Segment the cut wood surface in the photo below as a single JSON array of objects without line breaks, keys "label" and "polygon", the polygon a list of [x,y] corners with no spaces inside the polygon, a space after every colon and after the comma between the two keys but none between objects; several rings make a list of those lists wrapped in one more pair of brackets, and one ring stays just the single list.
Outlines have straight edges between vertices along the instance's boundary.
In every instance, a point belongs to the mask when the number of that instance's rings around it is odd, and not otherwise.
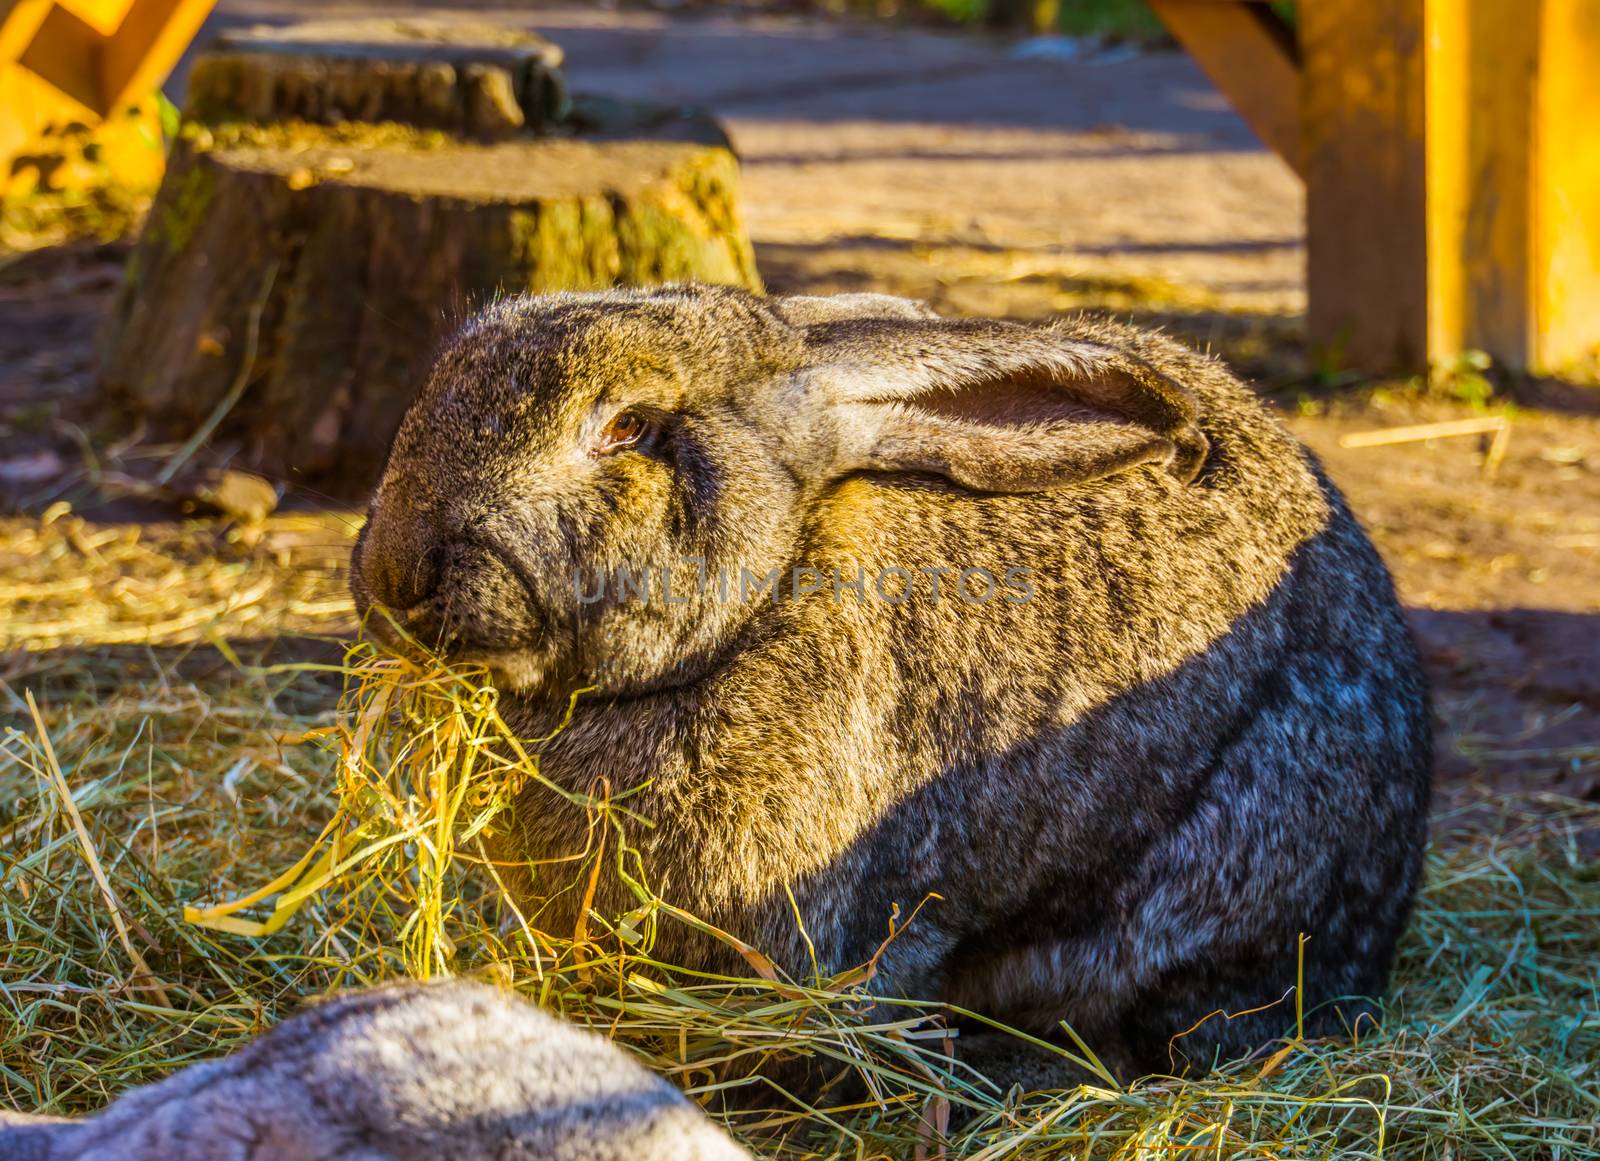
[{"label": "cut wood surface", "polygon": [[534,34],[467,22],[345,20],[313,22],[284,28],[269,26],[228,33],[196,66],[189,83],[189,110],[200,119],[268,121],[295,119],[318,123],[391,120],[476,137],[504,137],[527,130],[548,131],[567,113],[559,47]]},{"label": "cut wood surface", "polygon": [[[146,419],[156,435],[176,441],[214,440],[211,456],[275,479],[354,497],[373,483],[401,415],[424,378],[442,337],[475,306],[502,292],[590,289],[691,279],[759,288],[754,261],[737,209],[737,164],[717,124],[708,117],[617,102],[579,100],[553,138],[522,131],[489,141],[380,117],[396,108],[410,116],[415,88],[395,86],[396,104],[367,109],[377,120],[323,125],[299,119],[234,119],[218,112],[218,86],[201,84],[207,117],[192,111],[169,161],[169,172],[101,335],[101,384],[107,401]],[[229,57],[227,67],[263,82],[228,91],[291,93],[290,107],[305,109],[301,90],[279,87],[282,76],[318,76],[265,51]]]}]

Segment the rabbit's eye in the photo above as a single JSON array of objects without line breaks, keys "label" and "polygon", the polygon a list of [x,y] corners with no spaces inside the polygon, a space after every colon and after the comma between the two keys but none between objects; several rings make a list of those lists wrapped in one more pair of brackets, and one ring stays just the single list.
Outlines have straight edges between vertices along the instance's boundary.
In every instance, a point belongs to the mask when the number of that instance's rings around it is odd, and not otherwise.
[{"label": "rabbit's eye", "polygon": [[637,412],[624,410],[607,422],[601,433],[597,451],[604,453],[616,451],[637,445],[646,437],[650,429],[649,421]]}]

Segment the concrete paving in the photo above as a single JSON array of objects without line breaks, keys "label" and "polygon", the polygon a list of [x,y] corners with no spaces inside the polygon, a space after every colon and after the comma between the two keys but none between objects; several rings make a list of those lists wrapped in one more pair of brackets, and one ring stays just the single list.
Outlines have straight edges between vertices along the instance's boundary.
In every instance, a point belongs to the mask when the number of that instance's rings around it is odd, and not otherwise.
[{"label": "concrete paving", "polygon": [[1303,310],[1303,193],[1289,168],[1260,146],[1188,59],[1173,51],[1117,59],[1019,60],[1013,44],[973,35],[835,20],[715,12],[684,14],[584,5],[299,2],[292,0],[222,0],[202,36],[238,24],[367,14],[482,19],[539,30],[565,48],[572,87],[627,97],[707,106],[724,118],[745,161],[747,223],[775,286],[791,276],[814,288],[818,263],[840,269],[941,250],[925,262],[931,278],[944,278],[964,261],[982,261],[988,278],[1038,275],[1093,281],[1156,280],[1203,295],[1217,306],[1279,313]]}]

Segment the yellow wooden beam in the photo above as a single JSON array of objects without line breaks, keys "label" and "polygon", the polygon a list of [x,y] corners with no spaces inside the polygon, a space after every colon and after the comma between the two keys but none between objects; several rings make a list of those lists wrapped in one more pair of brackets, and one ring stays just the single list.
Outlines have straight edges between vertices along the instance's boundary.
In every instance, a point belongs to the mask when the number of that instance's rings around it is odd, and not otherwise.
[{"label": "yellow wooden beam", "polygon": [[1148,0],[1152,9],[1264,144],[1284,158],[1298,172],[1301,167],[1300,81],[1298,55],[1292,31],[1266,3],[1242,0]]},{"label": "yellow wooden beam", "polygon": [[1534,189],[1529,205],[1533,221],[1531,266],[1536,295],[1534,306],[1536,341],[1532,366],[1551,373],[1577,369],[1591,376],[1600,374],[1600,4],[1593,0],[1545,0],[1542,10],[1539,71],[1533,95]]},{"label": "yellow wooden beam", "polygon": [[1541,34],[1537,0],[1515,7],[1471,1],[1428,5],[1427,33],[1429,312],[1429,352],[1435,362],[1447,362],[1469,348],[1486,351],[1504,365],[1528,366],[1537,348],[1537,322],[1532,308],[1538,293],[1533,265],[1533,196],[1537,179],[1534,137]]},{"label": "yellow wooden beam", "polygon": [[0,0],[0,65],[17,60],[33,39],[56,0]]},{"label": "yellow wooden beam", "polygon": [[1427,25],[1428,83],[1427,197],[1430,358],[1447,364],[1465,351],[1482,350],[1509,368],[1556,371],[1586,364],[1592,372],[1600,355],[1600,143],[1600,4],[1592,0],[1532,0],[1515,6],[1491,0],[1431,0]]},{"label": "yellow wooden beam", "polygon": [[1299,7],[1303,175],[1306,179],[1308,330],[1314,361],[1328,370],[1357,369],[1374,372],[1418,369],[1427,362],[1428,262],[1424,159],[1425,79],[1424,0],[1314,0]]},{"label": "yellow wooden beam", "polygon": [[215,0],[133,0],[116,32],[104,44],[101,65],[102,85],[108,108],[116,108],[159,86],[176,64],[214,6]]},{"label": "yellow wooden beam", "polygon": [[74,13],[57,4],[50,9],[31,41],[23,50],[16,63],[42,79],[66,97],[98,117],[111,111],[105,101],[100,69],[100,53],[104,38]]},{"label": "yellow wooden beam", "polygon": [[[81,148],[85,126],[94,134],[106,119],[105,142],[109,146],[140,135],[148,122],[127,115],[131,106],[145,103],[171,70],[213,6],[215,0],[0,0],[0,188],[8,188],[9,175],[19,159],[50,156],[66,133]],[[142,156],[136,166],[139,182],[147,180],[149,167]],[[112,149],[109,154],[134,156],[141,151]],[[58,176],[77,171],[72,167],[55,166]]]},{"label": "yellow wooden beam", "polygon": [[0,61],[15,60],[94,113],[104,117],[160,83],[178,60],[214,4],[214,0],[74,0],[69,4],[55,0],[25,39],[20,31],[13,38],[23,42],[15,54]]},{"label": "yellow wooden beam", "polygon": [[1383,372],[1450,364],[1467,351],[1481,350],[1514,370],[1600,369],[1600,0],[1307,0],[1298,7],[1299,61],[1273,39],[1282,35],[1254,0],[1150,0],[1168,27],[1262,139],[1292,163],[1307,183],[1308,329],[1316,359],[1327,367]]},{"label": "yellow wooden beam", "polygon": [[108,37],[116,33],[135,0],[53,0],[58,6],[70,12],[101,35]]}]

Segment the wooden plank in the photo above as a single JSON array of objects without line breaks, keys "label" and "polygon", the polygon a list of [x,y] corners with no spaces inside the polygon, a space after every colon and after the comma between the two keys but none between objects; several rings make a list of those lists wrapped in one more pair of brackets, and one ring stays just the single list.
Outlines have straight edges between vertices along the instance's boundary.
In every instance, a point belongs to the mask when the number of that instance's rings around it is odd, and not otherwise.
[{"label": "wooden plank", "polygon": [[51,9],[55,0],[0,0],[0,67],[7,67],[17,60],[31,42]]},{"label": "wooden plank", "polygon": [[1247,0],[1149,0],[1151,8],[1261,141],[1299,173],[1301,169],[1301,131],[1299,59],[1293,32],[1268,4]]},{"label": "wooden plank", "polygon": [[56,5],[51,8],[18,62],[47,82],[63,95],[98,116],[104,116],[107,111],[100,77],[99,52],[103,39],[95,30],[67,9]]},{"label": "wooden plank", "polygon": [[105,44],[101,65],[101,85],[110,110],[139,99],[162,83],[176,64],[214,6],[215,0],[134,0],[118,30]]},{"label": "wooden plank", "polygon": [[1285,124],[1262,127],[1263,111],[1291,107],[1268,93],[1285,82],[1241,16],[1256,6],[1246,0],[1153,0],[1158,13],[1266,141],[1294,162],[1307,183],[1308,329],[1315,363],[1324,370],[1406,371],[1451,364],[1466,351],[1481,350],[1512,370],[1600,370],[1600,132],[1600,0],[1313,0],[1299,8],[1298,144]]},{"label": "wooden plank", "polygon": [[1592,0],[1534,0],[1512,7],[1498,0],[1434,1],[1428,11],[1429,356],[1435,364],[1448,364],[1466,350],[1485,350],[1498,364],[1517,370],[1556,371],[1593,365],[1600,352],[1600,141],[1593,127],[1600,118],[1600,4]]},{"label": "wooden plank", "polygon": [[1327,371],[1355,368],[1370,372],[1409,371],[1424,367],[1427,358],[1428,274],[1424,133],[1424,0],[1317,0],[1299,8],[1302,81],[1302,171],[1307,183],[1308,331],[1314,362]]},{"label": "wooden plank", "polygon": [[1448,359],[1468,346],[1467,296],[1459,250],[1466,231],[1469,206],[1470,111],[1461,96],[1471,83],[1468,72],[1469,22],[1466,7],[1433,5],[1427,10],[1427,51],[1432,61],[1426,77],[1428,125],[1426,161],[1428,170],[1427,233],[1429,297],[1427,327],[1427,349],[1430,359]]},{"label": "wooden plank", "polygon": [[1535,185],[1530,204],[1534,220],[1531,265],[1537,296],[1534,309],[1536,341],[1533,363],[1536,370],[1555,372],[1575,369],[1592,375],[1600,371],[1600,4],[1593,0],[1544,0],[1539,75],[1534,95]]},{"label": "wooden plank", "polygon": [[[214,5],[214,0],[74,0],[73,5],[49,4],[26,38],[25,22],[13,12],[0,29],[7,43],[17,42],[18,62],[86,111],[102,118],[140,99],[159,86],[177,62]],[[116,15],[122,17],[111,35],[103,35],[100,27]],[[32,18],[39,9],[18,7],[18,11]],[[84,13],[95,17],[94,24],[84,19]]]},{"label": "wooden plank", "polygon": [[68,11],[105,38],[113,35],[122,23],[135,0],[53,0]]},{"label": "wooden plank", "polygon": [[81,112],[81,105],[61,99],[53,88],[18,63],[51,10],[54,0],[0,0],[0,164],[4,164],[27,150],[42,128],[63,113]]},{"label": "wooden plank", "polygon": [[1499,364],[1521,368],[1533,361],[1536,345],[1532,199],[1536,179],[1534,139],[1535,87],[1540,66],[1538,1],[1511,7],[1498,0],[1459,0],[1450,4],[1429,3],[1427,17],[1427,117],[1429,356],[1434,364],[1448,364],[1466,350],[1486,350]]},{"label": "wooden plank", "polygon": [[95,126],[91,146],[103,158],[106,170],[137,184],[147,180],[152,158],[142,144],[156,120],[128,114],[160,85],[200,26],[215,0],[0,0],[0,167],[32,152],[50,154],[62,147],[55,135],[67,125]]}]

